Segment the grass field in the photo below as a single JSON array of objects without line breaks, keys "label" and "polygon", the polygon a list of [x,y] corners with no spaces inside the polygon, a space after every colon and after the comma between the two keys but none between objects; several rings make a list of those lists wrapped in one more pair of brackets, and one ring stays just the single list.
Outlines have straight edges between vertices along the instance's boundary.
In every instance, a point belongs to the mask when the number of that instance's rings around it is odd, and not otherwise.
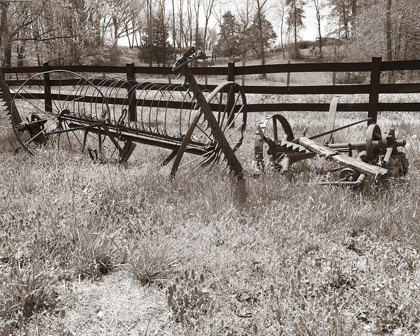
[{"label": "grass field", "polygon": [[[183,172],[170,183],[168,168],[158,167],[167,154],[164,150],[139,145],[127,167],[93,163],[89,157],[42,149],[33,157],[23,152],[14,153],[15,141],[7,119],[2,117],[0,127],[0,335],[350,335],[420,335],[420,237],[419,214],[420,117],[409,113],[382,113],[378,119],[383,132],[395,126],[398,138],[407,138],[406,152],[410,163],[409,175],[400,180],[375,184],[370,180],[358,190],[318,185],[322,175],[332,164],[319,157],[294,165],[292,177],[271,173],[254,178],[253,139],[256,127],[264,114],[250,115],[244,144],[237,154],[246,171],[246,180],[240,183],[220,169]],[[326,117],[324,113],[285,113],[298,137],[308,125],[309,135],[324,130]],[[338,135],[338,139],[363,140],[365,127],[360,125]],[[343,125],[365,115],[340,113],[337,125]]]}]

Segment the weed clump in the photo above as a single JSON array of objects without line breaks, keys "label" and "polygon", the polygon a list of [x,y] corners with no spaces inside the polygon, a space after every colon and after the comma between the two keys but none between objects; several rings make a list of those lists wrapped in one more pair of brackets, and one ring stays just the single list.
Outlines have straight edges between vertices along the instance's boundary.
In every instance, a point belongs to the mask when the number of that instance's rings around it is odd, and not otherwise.
[{"label": "weed clump", "polygon": [[170,241],[159,238],[151,238],[149,239],[138,239],[132,243],[128,250],[128,262],[132,273],[136,279],[140,281],[142,286],[155,283],[161,286],[174,274],[175,267],[178,262],[174,252],[175,248]]},{"label": "weed clump", "polygon": [[114,261],[117,257],[118,252],[118,248],[114,243],[110,234],[106,232],[100,233],[92,232],[84,228],[77,229],[74,229],[71,235],[71,242],[73,246],[74,252],[71,258],[71,265],[74,270],[81,278],[90,277],[96,279],[110,272],[114,266]]},{"label": "weed clump", "polygon": [[56,280],[49,270],[40,271],[36,270],[34,266],[21,267],[20,263],[13,259],[3,269],[0,275],[0,330],[13,330],[21,325],[34,314],[47,310],[53,309],[58,303],[58,295],[54,289]]},{"label": "weed clump", "polygon": [[187,271],[180,277],[176,279],[174,284],[170,285],[167,289],[167,303],[171,311],[176,322],[179,322],[192,325],[202,317],[206,315],[206,313],[212,310],[211,303],[211,299],[208,291],[204,287],[204,278],[203,273],[198,277],[192,269],[191,272]]}]

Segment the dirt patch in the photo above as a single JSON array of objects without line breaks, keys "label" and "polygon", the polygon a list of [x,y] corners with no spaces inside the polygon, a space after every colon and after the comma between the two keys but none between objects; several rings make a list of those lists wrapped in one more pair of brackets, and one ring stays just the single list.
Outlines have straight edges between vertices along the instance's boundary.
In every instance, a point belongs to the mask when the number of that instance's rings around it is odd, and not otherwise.
[{"label": "dirt patch", "polygon": [[67,302],[63,321],[69,331],[75,335],[137,335],[149,332],[162,330],[167,323],[169,315],[165,305],[165,292],[152,287],[141,287],[126,271],[119,271],[105,276],[102,281],[91,282],[90,280],[68,283],[62,289],[67,292],[66,297]]}]

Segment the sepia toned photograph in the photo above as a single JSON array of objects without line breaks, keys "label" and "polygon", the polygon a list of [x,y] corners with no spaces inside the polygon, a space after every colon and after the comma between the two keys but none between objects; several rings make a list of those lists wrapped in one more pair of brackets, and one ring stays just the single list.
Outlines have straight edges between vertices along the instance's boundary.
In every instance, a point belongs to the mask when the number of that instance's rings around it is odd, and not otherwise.
[{"label": "sepia toned photograph", "polygon": [[420,336],[420,212],[420,42],[420,1],[413,0],[0,0],[0,336],[371,336]]}]

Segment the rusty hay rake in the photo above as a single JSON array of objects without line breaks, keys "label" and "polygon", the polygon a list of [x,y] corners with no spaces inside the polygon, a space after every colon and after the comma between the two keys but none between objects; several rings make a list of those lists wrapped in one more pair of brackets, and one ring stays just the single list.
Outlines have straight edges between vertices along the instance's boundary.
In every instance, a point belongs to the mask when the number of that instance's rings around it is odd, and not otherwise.
[{"label": "rusty hay rake", "polygon": [[[22,84],[12,96],[8,92],[8,107],[11,112],[12,126],[22,149],[31,153],[41,145],[66,149],[80,153],[88,153],[95,160],[126,163],[138,143],[169,149],[171,153],[161,164],[166,165],[172,162],[171,177],[182,167],[203,166],[210,166],[225,160],[229,168],[237,176],[242,176],[242,168],[234,153],[242,145],[246,125],[247,111],[246,98],[243,89],[235,82],[222,83],[210,92],[198,85],[188,65],[192,60],[205,58],[204,54],[195,55],[192,47],[174,66],[174,71],[179,71],[186,78],[183,84],[140,83],[128,80],[104,77],[100,77],[88,79],[78,74],[64,70],[44,72],[34,75]],[[46,87],[51,88],[45,95],[39,90]],[[3,80],[3,92],[9,91]]]},{"label": "rusty hay rake", "polygon": [[[243,169],[235,153],[242,144],[247,121],[247,103],[243,88],[233,81],[223,82],[211,92],[198,84],[188,65],[191,61],[207,58],[203,53],[197,54],[192,47],[174,65],[173,70],[185,77],[184,84],[139,83],[134,80],[111,78],[102,76],[88,79],[78,74],[62,70],[39,73],[26,80],[12,96],[0,68],[0,88],[12,121],[12,126],[21,148],[31,153],[40,146],[56,147],[79,153],[88,153],[94,160],[126,163],[138,143],[164,148],[171,151],[161,165],[167,165],[172,162],[171,173],[172,178],[182,167],[212,166],[220,162],[226,162],[229,169],[239,178],[243,177]],[[294,163],[320,155],[339,164],[339,180],[323,184],[359,186],[369,175],[375,181],[389,177],[393,178],[406,175],[408,170],[408,160],[400,148],[405,146],[405,140],[396,139],[394,129],[383,135],[376,121],[376,114],[341,127],[334,127],[339,97],[334,97],[331,103],[325,132],[309,137],[304,136],[296,138],[287,119],[279,114],[267,116],[258,126],[255,137],[255,157],[260,173],[270,169],[286,173]],[[335,143],[333,135],[339,131],[367,121],[365,140]]]}]

